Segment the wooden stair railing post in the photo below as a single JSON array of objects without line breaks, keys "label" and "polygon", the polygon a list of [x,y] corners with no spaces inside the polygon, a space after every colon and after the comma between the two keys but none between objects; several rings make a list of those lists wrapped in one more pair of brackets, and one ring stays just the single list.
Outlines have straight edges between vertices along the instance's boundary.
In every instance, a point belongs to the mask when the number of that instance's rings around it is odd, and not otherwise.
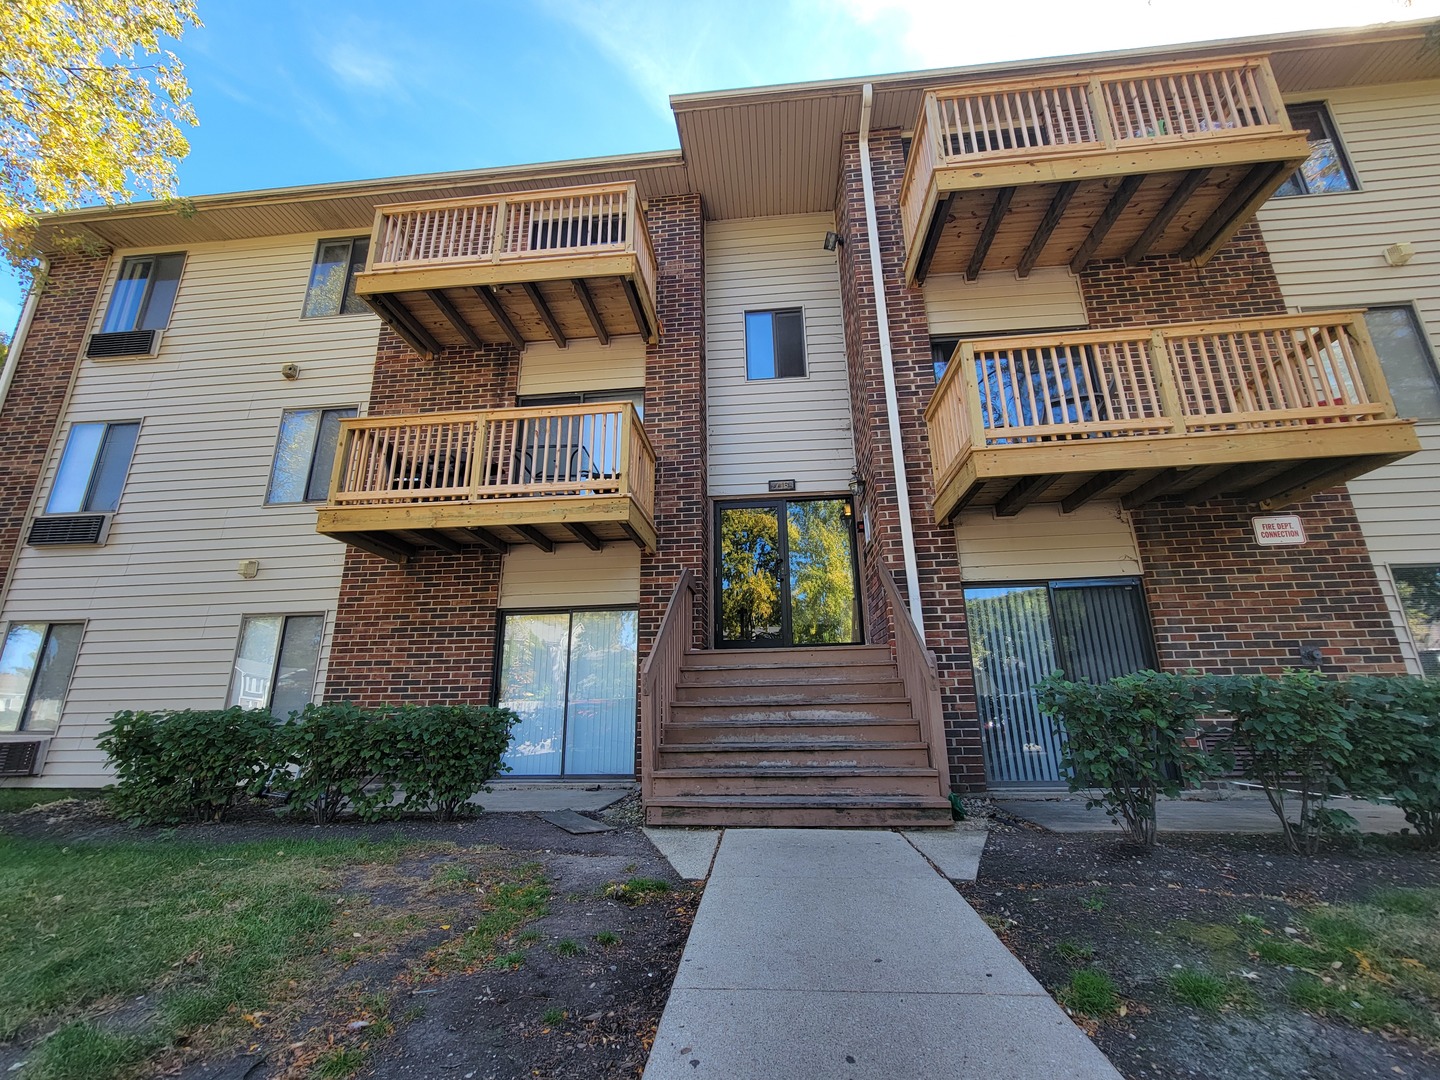
[{"label": "wooden stair railing post", "polygon": [[1159,328],[1152,332],[1149,347],[1149,355],[1155,387],[1160,399],[1162,414],[1169,418],[1176,434],[1184,434],[1188,427],[1182,400],[1171,359],[1166,333]]},{"label": "wooden stair railing post", "polygon": [[1387,380],[1381,367],[1375,347],[1362,313],[1353,313],[1347,320],[1338,324],[1337,329],[1342,333],[1348,334],[1354,346],[1355,359],[1364,383],[1364,390],[1370,402],[1382,406],[1385,418],[1392,419],[1398,415]]},{"label": "wooden stair railing post", "polygon": [[669,704],[674,697],[683,656],[693,651],[695,578],[687,567],[682,570],[653,641],[650,652],[641,667],[641,787],[642,801],[648,802],[654,794],[654,773],[658,766],[658,754]]},{"label": "wooden stair railing post", "polygon": [[950,778],[938,668],[933,655],[926,647],[906,609],[893,575],[883,560],[879,565],[879,576],[890,610],[897,668],[918,721],[922,735],[930,750],[931,767],[935,769],[941,796],[949,798]]}]

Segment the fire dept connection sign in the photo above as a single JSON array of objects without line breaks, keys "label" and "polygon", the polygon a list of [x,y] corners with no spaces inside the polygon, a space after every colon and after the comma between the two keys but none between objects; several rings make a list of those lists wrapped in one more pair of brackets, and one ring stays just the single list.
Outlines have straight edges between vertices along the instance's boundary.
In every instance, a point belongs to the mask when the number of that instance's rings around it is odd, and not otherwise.
[{"label": "fire dept connection sign", "polygon": [[1307,539],[1301,518],[1296,515],[1270,515],[1252,517],[1252,524],[1256,541],[1262,546],[1304,545]]}]

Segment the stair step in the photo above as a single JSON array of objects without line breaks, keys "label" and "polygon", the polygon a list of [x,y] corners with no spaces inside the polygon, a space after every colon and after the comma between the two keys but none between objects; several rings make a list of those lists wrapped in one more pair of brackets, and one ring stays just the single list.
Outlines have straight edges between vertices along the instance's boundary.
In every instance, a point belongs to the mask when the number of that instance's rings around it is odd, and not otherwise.
[{"label": "stair step", "polygon": [[829,795],[890,796],[908,795],[918,797],[938,793],[938,773],[930,767],[870,767],[788,767],[659,769],[652,774],[653,793],[659,797],[765,796],[802,796],[810,792]]},{"label": "stair step", "polygon": [[730,703],[799,702],[804,703],[851,702],[904,699],[903,686],[896,679],[886,682],[829,682],[825,683],[787,682],[716,685],[678,685],[676,701],[687,703]]},{"label": "stair step", "polygon": [[889,646],[822,646],[790,649],[740,649],[706,650],[685,654],[681,666],[690,669],[711,666],[733,666],[741,664],[758,667],[775,666],[812,667],[819,668],[860,663],[888,663],[892,658]]},{"label": "stair step", "polygon": [[928,796],[862,796],[820,795],[751,797],[743,796],[709,796],[701,798],[651,798],[646,805],[646,822],[651,825],[672,825],[754,827],[883,828],[900,827],[949,827],[952,822],[950,804],[937,794]]},{"label": "stair step", "polygon": [[674,722],[683,723],[709,719],[737,722],[790,722],[887,719],[912,719],[911,701],[902,697],[812,704],[792,701],[760,701],[703,703],[676,701],[671,703],[670,712]]},{"label": "stair step", "polygon": [[928,745],[921,741],[862,741],[839,739],[816,739],[812,740],[777,739],[765,740],[716,741],[695,743],[662,743],[659,748],[659,767],[663,769],[694,768],[778,767],[804,767],[827,768],[858,766],[924,767],[929,765]]},{"label": "stair step", "polygon": [[708,744],[715,742],[770,742],[781,744],[831,740],[839,736],[861,744],[876,742],[915,741],[920,739],[919,723],[912,718],[894,719],[861,718],[802,720],[785,719],[745,720],[701,718],[689,722],[681,721],[666,722],[663,743]]},{"label": "stair step", "polygon": [[776,684],[802,684],[822,686],[872,682],[895,682],[900,680],[896,664],[888,663],[856,663],[840,666],[790,665],[718,664],[695,668],[681,667],[678,686],[740,686]]}]

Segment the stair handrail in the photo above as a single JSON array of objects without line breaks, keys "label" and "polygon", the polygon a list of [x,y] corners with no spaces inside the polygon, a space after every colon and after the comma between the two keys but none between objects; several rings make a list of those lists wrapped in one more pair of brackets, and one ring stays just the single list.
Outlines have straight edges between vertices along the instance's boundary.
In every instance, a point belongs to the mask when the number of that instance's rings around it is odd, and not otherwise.
[{"label": "stair handrail", "polygon": [[674,699],[683,657],[693,651],[694,621],[694,600],[697,589],[693,573],[687,567],[680,574],[648,654],[641,667],[641,799],[648,803],[653,795],[653,775],[658,765],[658,750],[669,704]]},{"label": "stair handrail", "polygon": [[940,794],[946,798],[950,793],[948,750],[945,736],[943,707],[937,661],[933,652],[928,649],[909,615],[892,572],[882,560],[878,566],[880,583],[889,607],[897,668],[917,719],[922,736],[928,745],[931,765],[937,771]]}]

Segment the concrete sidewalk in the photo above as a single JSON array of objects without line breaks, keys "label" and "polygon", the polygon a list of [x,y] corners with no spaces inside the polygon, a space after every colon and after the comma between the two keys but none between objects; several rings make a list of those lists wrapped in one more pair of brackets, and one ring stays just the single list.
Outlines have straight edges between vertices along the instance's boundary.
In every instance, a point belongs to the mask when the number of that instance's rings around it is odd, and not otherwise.
[{"label": "concrete sidewalk", "polygon": [[705,1078],[712,1080],[861,1080],[1025,1080],[1063,1076],[1070,1080],[1119,1080],[1119,1074],[956,892],[900,834],[880,831],[730,829],[723,836],[645,1072],[646,1079]]},{"label": "concrete sidewalk", "polygon": [[[1156,824],[1159,834],[1179,832],[1255,833],[1281,832],[1280,823],[1264,794],[1257,791],[1225,791],[1210,797],[1189,797],[1159,800],[1156,810]],[[1120,831],[1100,808],[1086,810],[1084,794],[1055,794],[1020,797],[995,796],[996,807],[1054,832],[1077,832]],[[1339,797],[1330,800],[1329,807],[1344,810],[1355,816],[1359,830],[1366,833],[1395,833],[1408,827],[1403,812],[1393,806]],[[1299,810],[1291,810],[1292,820]]]}]

